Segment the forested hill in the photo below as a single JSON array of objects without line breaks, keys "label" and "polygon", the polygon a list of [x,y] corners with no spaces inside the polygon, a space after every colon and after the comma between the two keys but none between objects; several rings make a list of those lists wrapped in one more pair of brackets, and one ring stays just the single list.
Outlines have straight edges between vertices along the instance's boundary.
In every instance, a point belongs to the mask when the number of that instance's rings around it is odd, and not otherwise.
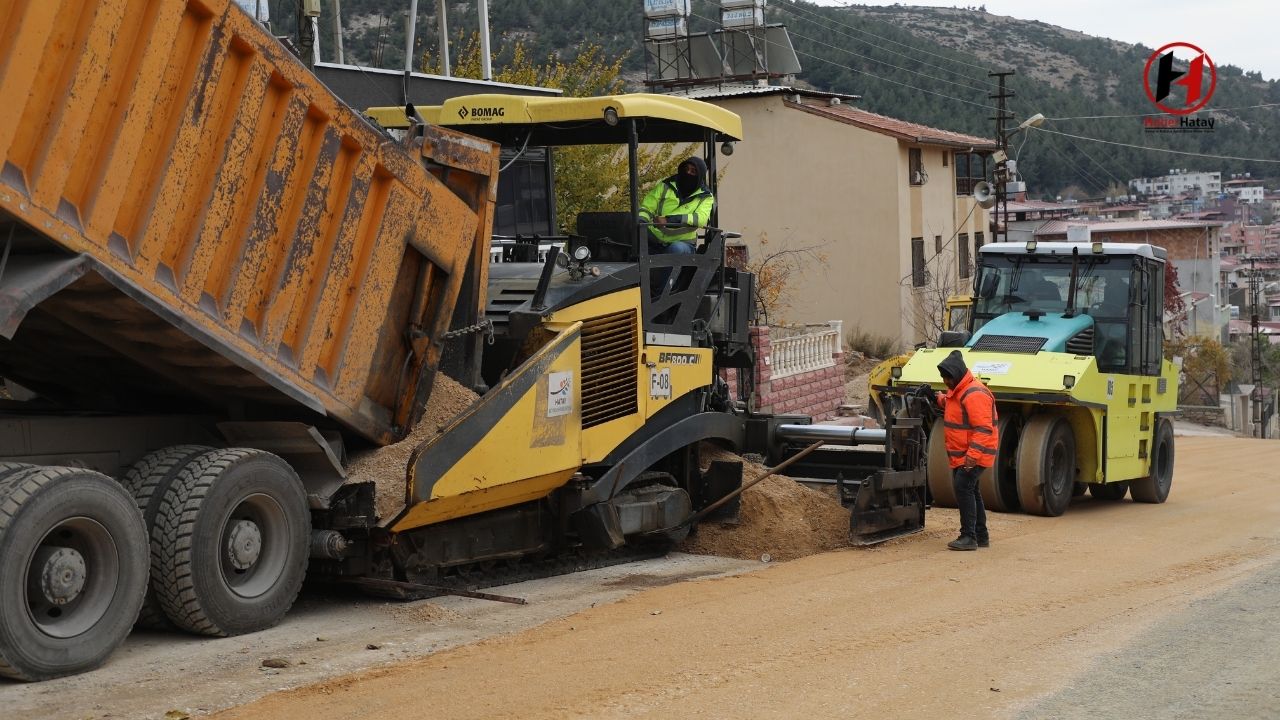
[{"label": "forested hill", "polygon": [[[1153,113],[1141,85],[1142,69],[1152,49],[1091,36],[1039,22],[994,15],[981,10],[897,6],[836,8],[776,0],[769,4],[768,21],[787,24],[804,68],[799,81],[814,88],[860,95],[859,105],[875,112],[984,136],[993,136],[990,70],[1012,69],[1010,107],[1021,118],[1039,111],[1050,118]],[[638,84],[643,78],[641,1],[637,0],[497,0],[490,2],[491,24],[499,64],[515,42],[522,40],[535,58],[554,52],[566,57],[584,42],[600,42],[610,54],[627,53],[628,76]],[[1276,164],[1190,157],[1097,143],[1038,132],[1027,135],[1019,160],[1034,195],[1105,195],[1134,176],[1162,174],[1174,167],[1253,173],[1254,177],[1279,175]],[[1128,117],[1050,121],[1046,129],[1118,142],[1245,158],[1280,158],[1280,106],[1215,112],[1213,132],[1175,135],[1144,132],[1141,117]],[[409,0],[341,0],[347,61],[393,68],[403,66],[404,19]],[[1220,65],[1212,108],[1239,108],[1280,102],[1280,81],[1266,81],[1257,73]],[[419,0],[418,53],[434,53],[436,42],[433,0]],[[477,26],[473,2],[452,3],[449,16],[451,35],[468,38]],[[692,31],[713,28],[718,4],[709,0],[693,0]],[[277,32],[289,32],[297,0],[270,0]]]}]

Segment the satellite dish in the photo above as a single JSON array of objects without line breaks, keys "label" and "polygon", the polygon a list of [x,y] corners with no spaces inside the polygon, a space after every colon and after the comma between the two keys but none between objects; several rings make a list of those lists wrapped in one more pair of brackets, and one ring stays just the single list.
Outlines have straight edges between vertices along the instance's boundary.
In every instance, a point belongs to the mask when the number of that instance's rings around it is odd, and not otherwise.
[{"label": "satellite dish", "polygon": [[976,202],[984,209],[989,209],[995,205],[996,199],[993,186],[989,183],[985,181],[980,181],[974,186],[972,195]]}]

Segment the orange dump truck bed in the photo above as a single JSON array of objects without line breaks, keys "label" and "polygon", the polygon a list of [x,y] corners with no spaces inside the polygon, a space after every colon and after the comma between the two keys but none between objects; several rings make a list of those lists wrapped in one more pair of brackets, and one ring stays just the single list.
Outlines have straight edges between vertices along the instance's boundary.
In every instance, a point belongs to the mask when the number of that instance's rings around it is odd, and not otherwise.
[{"label": "orange dump truck bed", "polygon": [[407,433],[421,411],[455,307],[482,308],[497,165],[497,146],[459,133],[428,127],[408,143],[393,140],[336,98],[280,43],[229,0],[6,0],[0,7],[0,270],[0,373],[65,408],[102,412],[210,409],[225,417],[260,419],[329,417],[366,439],[384,444]]}]

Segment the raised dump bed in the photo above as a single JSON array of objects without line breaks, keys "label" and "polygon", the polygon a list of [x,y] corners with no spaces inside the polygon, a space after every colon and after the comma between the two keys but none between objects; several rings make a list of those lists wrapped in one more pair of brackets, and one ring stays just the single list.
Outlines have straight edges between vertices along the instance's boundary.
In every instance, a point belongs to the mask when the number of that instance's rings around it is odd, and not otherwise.
[{"label": "raised dump bed", "polygon": [[251,418],[330,419],[378,444],[401,437],[416,419],[465,279],[471,289],[463,304],[476,307],[484,274],[496,153],[487,142],[433,128],[404,148],[338,100],[270,34],[228,0],[166,0],[162,2],[15,0],[0,15],[0,94],[7,107],[0,115],[0,246],[6,257],[0,289],[0,374],[70,409],[104,411],[206,411]]}]

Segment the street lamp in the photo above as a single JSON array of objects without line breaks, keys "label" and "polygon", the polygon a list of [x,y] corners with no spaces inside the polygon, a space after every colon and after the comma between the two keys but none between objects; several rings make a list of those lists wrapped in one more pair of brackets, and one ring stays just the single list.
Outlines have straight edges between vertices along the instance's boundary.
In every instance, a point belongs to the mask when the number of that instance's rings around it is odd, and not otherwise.
[{"label": "street lamp", "polygon": [[995,237],[996,241],[1007,240],[1007,197],[1010,192],[1016,193],[1025,192],[1025,183],[1017,180],[1017,161],[1009,158],[1007,153],[1009,140],[1018,133],[1027,129],[1041,126],[1047,118],[1041,113],[1035,113],[1023,121],[1013,129],[1003,133],[999,139],[1001,147],[992,155],[996,162],[995,178],[996,194],[996,204]]}]

